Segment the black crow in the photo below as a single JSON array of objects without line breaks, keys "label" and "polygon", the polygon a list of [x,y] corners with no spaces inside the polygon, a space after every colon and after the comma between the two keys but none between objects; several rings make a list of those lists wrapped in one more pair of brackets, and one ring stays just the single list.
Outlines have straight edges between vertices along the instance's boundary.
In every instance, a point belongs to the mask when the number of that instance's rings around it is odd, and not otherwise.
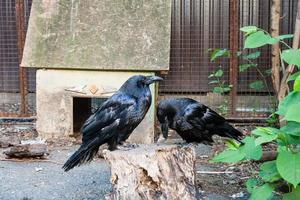
[{"label": "black crow", "polygon": [[177,99],[169,99],[161,101],[158,106],[157,111],[157,116],[159,121],[161,125],[161,130],[165,139],[168,137],[168,127],[174,130],[187,142],[197,142],[202,143],[209,144],[213,143],[212,136],[215,135],[232,138],[236,140],[240,141],[242,133],[228,124],[224,118],[214,111],[208,107],[192,99],[186,98],[181,98]]},{"label": "black crow", "polygon": [[162,78],[155,76],[146,76],[138,75],[130,78],[122,85],[120,89],[101,105],[85,122],[81,128],[82,138],[82,143],[80,147],[67,161],[62,168],[67,171],[86,162],[90,162],[98,151],[100,146],[106,143],[109,145],[109,150],[115,150],[118,144],[120,144],[125,141],[142,120],[146,114],[151,104],[152,97],[149,85],[157,81],[163,80]]}]

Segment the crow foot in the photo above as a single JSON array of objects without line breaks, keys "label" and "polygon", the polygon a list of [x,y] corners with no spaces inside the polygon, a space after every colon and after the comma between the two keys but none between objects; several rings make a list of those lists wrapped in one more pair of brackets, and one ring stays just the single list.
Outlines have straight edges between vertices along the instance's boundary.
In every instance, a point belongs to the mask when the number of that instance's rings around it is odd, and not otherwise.
[{"label": "crow foot", "polygon": [[118,148],[119,150],[128,151],[138,147],[140,145],[136,144],[126,143],[124,142],[123,144],[118,146]]}]

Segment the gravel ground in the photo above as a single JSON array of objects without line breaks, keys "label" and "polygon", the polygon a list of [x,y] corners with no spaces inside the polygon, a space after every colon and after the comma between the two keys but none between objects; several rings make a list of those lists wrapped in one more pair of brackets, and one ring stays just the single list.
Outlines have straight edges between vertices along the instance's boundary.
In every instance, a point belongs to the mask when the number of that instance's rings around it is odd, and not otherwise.
[{"label": "gravel ground", "polygon": [[[79,146],[70,146],[70,143],[64,143],[64,141],[56,141],[52,143],[48,142],[50,153],[46,160],[42,161],[25,160],[20,162],[4,161],[2,151],[6,149],[0,149],[0,181],[0,200],[48,200],[52,199],[59,200],[98,200],[104,199],[106,194],[110,193],[112,189],[110,182],[110,172],[109,165],[102,159],[97,159],[90,164],[79,167],[66,173],[61,169],[62,165],[70,155]],[[213,164],[208,162],[216,152],[220,152],[224,147],[224,140],[217,141],[213,146],[202,145],[198,145],[196,149],[197,153],[196,171],[198,171],[196,179],[196,183],[204,200],[228,200],[230,199],[243,200],[249,199],[244,184],[248,177],[255,175],[258,167],[257,164],[249,162],[235,165],[221,164]],[[23,140],[36,138],[37,134],[33,125],[2,125],[0,128],[0,135],[8,135],[15,134]],[[208,172],[223,172],[225,171],[233,171],[233,174],[211,174]],[[183,141],[175,138],[169,140],[173,140],[178,142]]]},{"label": "gravel ground", "polygon": [[66,173],[61,169],[62,164],[69,155],[69,152],[73,152],[76,147],[73,147],[68,150],[55,150],[51,151],[48,159],[52,162],[46,162],[44,161],[40,162],[26,161],[22,162],[0,161],[0,178],[1,182],[0,189],[0,199],[3,200],[69,200],[98,200],[105,199],[105,195],[111,191],[111,185],[109,181],[110,175],[109,165],[103,160],[100,159],[93,162],[89,165],[86,165]]}]

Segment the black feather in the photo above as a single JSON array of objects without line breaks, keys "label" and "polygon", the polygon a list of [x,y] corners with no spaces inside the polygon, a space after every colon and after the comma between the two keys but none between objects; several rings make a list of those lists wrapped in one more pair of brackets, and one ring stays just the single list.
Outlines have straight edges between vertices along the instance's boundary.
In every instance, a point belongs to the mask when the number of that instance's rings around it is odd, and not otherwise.
[{"label": "black feather", "polygon": [[[209,143],[213,142],[212,136],[215,135],[232,138],[240,142],[243,135],[240,131],[236,129],[226,122],[225,118],[221,116],[216,112],[208,107],[192,99],[186,98],[180,98],[178,99],[168,99],[160,102],[157,109],[157,116],[160,123],[163,124],[168,123],[168,127],[176,131],[182,138],[188,142],[200,142]],[[165,133],[162,134],[166,135]]]},{"label": "black feather", "polygon": [[109,150],[115,150],[118,143],[125,141],[142,120],[146,114],[151,104],[151,94],[149,86],[152,82],[163,80],[159,77],[153,76],[148,77],[144,76],[133,76],[126,81],[121,87],[120,89],[98,108],[96,112],[87,119],[81,128],[82,138],[82,143],[80,147],[67,161],[62,168],[67,171],[84,163],[90,162],[97,153],[100,146],[106,143],[109,145]]}]

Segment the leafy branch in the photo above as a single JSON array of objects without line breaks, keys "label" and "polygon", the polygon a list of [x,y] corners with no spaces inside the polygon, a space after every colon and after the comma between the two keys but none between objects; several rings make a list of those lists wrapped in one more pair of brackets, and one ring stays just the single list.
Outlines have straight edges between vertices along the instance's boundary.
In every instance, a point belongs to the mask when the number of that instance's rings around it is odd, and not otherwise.
[{"label": "leafy branch", "polygon": [[[293,87],[288,95],[280,101],[277,109],[276,114],[281,116],[286,122],[286,125],[280,128],[268,127],[258,127],[252,131],[251,135],[244,138],[242,145],[230,140],[226,143],[227,147],[224,151],[214,157],[210,162],[221,162],[234,163],[247,160],[261,160],[263,153],[262,146],[271,142],[276,144],[278,153],[276,160],[265,162],[260,166],[259,177],[248,179],[246,186],[248,191],[251,195],[250,199],[255,199],[264,200],[271,199],[275,192],[283,185],[287,185],[289,189],[288,193],[284,193],[280,194],[284,200],[291,200],[300,199],[300,146],[300,116],[299,112],[300,108],[300,72],[298,71],[287,78],[287,81],[294,81]],[[240,28],[246,35],[245,48],[258,48],[268,44],[281,43],[285,45],[288,49],[283,50],[281,56],[282,61],[286,62],[289,66],[294,65],[300,67],[300,49],[292,49],[282,40],[293,37],[290,35],[285,35],[274,38],[264,31],[254,26]],[[248,63],[240,66],[240,72],[256,66],[250,59]]]}]

